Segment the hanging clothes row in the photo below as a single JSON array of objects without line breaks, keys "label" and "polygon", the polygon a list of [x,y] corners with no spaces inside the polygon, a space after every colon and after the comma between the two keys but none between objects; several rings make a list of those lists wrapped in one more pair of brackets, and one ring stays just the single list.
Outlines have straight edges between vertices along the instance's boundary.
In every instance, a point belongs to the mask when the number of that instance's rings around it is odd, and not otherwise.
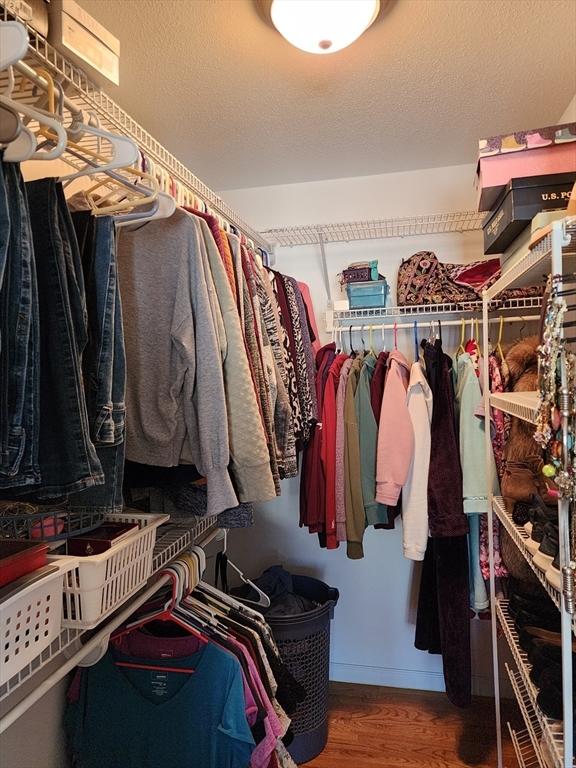
[{"label": "hanging clothes row", "polygon": [[266,268],[240,236],[222,231],[215,217],[192,209],[179,209],[169,218],[132,230],[122,230],[119,239],[120,282],[124,304],[128,375],[126,400],[128,425],[127,458],[134,463],[164,467],[192,464],[206,480],[206,510],[209,515],[236,508],[238,504],[269,500],[280,494],[280,479],[298,474],[297,451],[303,446],[316,419],[316,404],[310,393],[314,375],[310,318],[312,308],[306,304],[295,280]]},{"label": "hanging clothes row", "polygon": [[158,595],[128,624],[113,635],[106,654],[93,666],[78,670],[69,689],[66,726],[71,754],[78,768],[126,766],[180,768],[185,765],[200,765],[204,768],[296,768],[285,747],[290,741],[290,716],[306,694],[283,663],[269,627],[260,613],[201,581],[190,595],[179,583],[194,554],[181,557],[164,572],[172,574],[172,595]]},{"label": "hanging clothes row", "polygon": [[[5,236],[0,244],[2,377],[0,493],[3,499],[19,499],[39,506],[57,501],[69,510],[102,515],[121,510],[125,459],[152,476],[153,469],[190,468],[206,479],[205,510],[212,515],[278,496],[280,479],[298,474],[298,454],[309,438],[317,418],[313,354],[315,320],[309,298],[294,279],[268,269],[244,236],[223,230],[216,216],[192,209],[177,208],[169,217],[138,221],[120,229],[114,216],[94,215],[94,201],[82,192],[66,200],[62,184],[53,178],[24,183],[17,163],[0,163],[0,210]],[[238,524],[249,524],[252,518],[250,513],[233,516]],[[182,474],[168,484],[178,486]]]},{"label": "hanging clothes row", "polygon": [[[415,641],[418,648],[443,655],[447,694],[456,705],[467,706],[471,695],[470,648],[470,610],[481,615],[490,607],[486,585],[489,574],[487,550],[488,470],[484,438],[485,427],[479,346],[474,326],[467,342],[464,323],[460,347],[453,359],[443,351],[441,335],[419,342],[414,324],[415,360],[411,365],[397,347],[397,336],[392,352],[364,348],[350,353],[338,352],[333,342],[321,348],[316,357],[316,393],[322,419],[305,450],[301,491],[300,523],[319,535],[320,545],[332,550],[345,542],[348,558],[362,558],[365,527],[392,529],[401,511],[403,551],[406,558],[424,562]],[[489,458],[495,470],[493,493],[498,496],[506,427],[502,413],[493,412],[490,421],[494,455]],[[501,342],[502,324],[498,343],[489,354],[490,391],[502,391],[506,380]],[[495,521],[496,576],[507,575],[499,554],[499,523]]]}]

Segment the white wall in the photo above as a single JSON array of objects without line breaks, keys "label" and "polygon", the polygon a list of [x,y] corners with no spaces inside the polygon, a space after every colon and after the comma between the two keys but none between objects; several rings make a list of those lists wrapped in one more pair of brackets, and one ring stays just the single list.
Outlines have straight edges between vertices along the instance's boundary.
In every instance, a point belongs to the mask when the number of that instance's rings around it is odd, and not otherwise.
[{"label": "white wall", "polygon": [[[256,576],[264,568],[275,563],[320,578],[341,591],[333,625],[331,677],[336,680],[443,691],[441,659],[416,650],[413,645],[420,567],[402,558],[400,524],[395,531],[366,531],[364,560],[348,561],[344,547],[332,553],[319,548],[317,538],[298,526],[298,480],[284,481],[282,498],[258,507],[255,528],[233,533],[230,548],[247,573]],[[475,209],[474,165],[466,165],[429,170],[223,192],[222,196],[254,226],[262,230],[272,227],[394,217]],[[421,250],[434,250],[442,261],[465,262],[483,257],[481,232],[327,245],[327,257],[331,286],[337,286],[336,274],[350,262],[378,257],[381,271],[387,277],[395,294],[396,274],[401,259]],[[320,266],[319,248],[313,246],[276,249],[276,268],[309,283],[320,329],[327,301]],[[474,691],[488,693],[491,688],[490,622],[473,622]],[[413,359],[411,333],[402,331],[398,346]],[[445,328],[444,337],[447,350],[456,351],[458,331]],[[386,342],[389,348],[393,340],[388,336]],[[357,333],[354,344],[361,344]]]}]

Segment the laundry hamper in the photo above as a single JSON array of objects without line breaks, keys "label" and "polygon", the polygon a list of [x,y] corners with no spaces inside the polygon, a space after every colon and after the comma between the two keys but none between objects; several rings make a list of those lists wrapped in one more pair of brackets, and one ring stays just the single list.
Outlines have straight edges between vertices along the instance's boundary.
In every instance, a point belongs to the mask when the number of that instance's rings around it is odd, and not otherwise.
[{"label": "laundry hamper", "polygon": [[293,576],[293,593],[320,604],[317,608],[305,613],[287,616],[266,616],[284,662],[297,680],[306,690],[306,697],[299,705],[292,719],[293,740],[287,748],[296,763],[301,764],[310,761],[322,752],[327,742],[328,732],[328,702],[330,639],[330,623],[339,595],[338,589],[330,587],[322,581],[307,576]]}]

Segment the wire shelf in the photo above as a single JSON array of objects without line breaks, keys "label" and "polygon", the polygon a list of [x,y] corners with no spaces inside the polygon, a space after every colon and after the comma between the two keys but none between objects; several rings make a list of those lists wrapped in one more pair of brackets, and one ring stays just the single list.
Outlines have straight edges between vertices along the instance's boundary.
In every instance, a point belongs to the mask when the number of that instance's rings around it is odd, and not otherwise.
[{"label": "wire shelf", "polygon": [[[518,635],[513,621],[508,611],[508,601],[501,600],[497,602],[496,609],[499,621],[513,656],[517,669],[517,674],[515,682],[511,679],[512,684],[525,721],[526,726],[530,734],[535,751],[540,754],[540,738],[543,737],[554,760],[554,767],[563,768],[564,763],[563,730],[561,721],[557,721],[549,718],[544,715],[537,704],[536,699],[538,692],[530,677],[531,665],[528,661],[527,655],[521,648],[518,641]],[[546,764],[543,760],[542,767],[546,768]]]},{"label": "wire shelf", "polygon": [[533,746],[532,739],[528,730],[516,731],[508,724],[508,729],[518,763],[519,768],[547,768],[546,764],[541,762],[541,757],[540,752],[537,752]]},{"label": "wire shelf", "polygon": [[531,553],[526,546],[525,542],[529,537],[527,532],[521,527],[516,525],[507,511],[502,497],[495,497],[493,501],[493,510],[521,553],[528,564],[544,588],[559,610],[561,604],[559,591],[552,587],[546,579],[544,573],[534,565]]},{"label": "wire shelf", "polygon": [[192,527],[183,525],[178,523],[174,524],[170,523],[160,528],[158,534],[154,550],[153,561],[153,573],[157,572],[182,552],[195,544],[201,544],[203,539],[216,527],[217,516],[198,518]]},{"label": "wire shelf", "polygon": [[[486,297],[489,302],[509,287],[520,287],[541,282],[542,277],[551,273],[552,247],[552,235],[548,234],[532,249],[527,249],[523,258],[503,273],[501,277],[486,291]],[[552,224],[562,228],[562,238],[563,242],[562,251],[564,257],[572,257],[576,255],[576,218],[572,215]],[[565,267],[569,267],[566,262]]]},{"label": "wire shelf", "polygon": [[517,392],[515,393],[502,393],[490,395],[490,403],[495,408],[535,425],[540,399],[539,392]]},{"label": "wire shelf", "polygon": [[540,744],[540,740],[542,736],[542,732],[540,724],[532,705],[530,697],[525,687],[523,679],[519,672],[515,672],[510,668],[508,664],[505,664],[506,671],[510,680],[513,691],[523,717],[533,750],[537,757],[537,764],[543,768],[563,768],[555,762],[553,766],[547,766],[542,755]]},{"label": "wire shelf", "polygon": [[[6,0],[0,0],[0,20],[17,19],[26,26],[29,36],[29,52],[25,62],[34,67],[43,64],[63,87],[66,95],[82,110],[95,112],[101,121],[102,127],[112,131],[117,131],[132,138],[147,156],[165,169],[172,178],[179,182],[205,201],[209,206],[244,233],[247,237],[266,250],[270,250],[270,245],[261,235],[252,228],[213,191],[199,179],[182,163],[103,91],[87,77],[85,73],[54,48],[37,32],[28,25],[24,19],[18,17],[15,10],[8,11]],[[28,102],[33,91],[29,83],[28,90],[18,97]]]},{"label": "wire shelf", "polygon": [[[392,307],[338,310],[332,310],[332,319],[334,323],[347,320],[382,319],[400,317],[451,315],[478,314],[482,313],[482,301],[473,302],[467,302],[460,304],[447,303],[441,304],[409,305]],[[504,302],[491,301],[490,310],[498,310],[502,312],[539,309],[542,303],[542,297],[527,297],[508,300]]]},{"label": "wire shelf", "polygon": [[[194,518],[194,522],[190,525],[174,524],[169,523],[159,528],[153,556],[153,573],[160,571],[164,566],[190,547],[195,544],[202,546],[203,539],[216,529],[217,515],[205,518]],[[80,629],[63,629],[59,636],[43,652],[12,678],[0,687],[0,702],[15,692],[48,664],[59,657],[74,645],[79,646],[82,638],[87,637],[87,631]]]},{"label": "wire shelf", "polygon": [[465,211],[408,217],[326,224],[305,225],[270,229],[261,233],[272,243],[279,246],[289,246],[314,245],[324,243],[349,242],[376,239],[411,237],[415,236],[475,231],[480,229],[485,215],[474,211]]}]

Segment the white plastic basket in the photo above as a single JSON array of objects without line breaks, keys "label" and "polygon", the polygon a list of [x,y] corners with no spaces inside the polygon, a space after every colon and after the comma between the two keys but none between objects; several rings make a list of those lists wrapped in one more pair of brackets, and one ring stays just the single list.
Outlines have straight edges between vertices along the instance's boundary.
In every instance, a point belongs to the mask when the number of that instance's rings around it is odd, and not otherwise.
[{"label": "white plastic basket", "polygon": [[62,609],[62,593],[63,581],[67,571],[75,567],[78,560],[74,557],[48,557],[48,565],[57,566],[58,570],[43,577],[20,590],[0,604],[0,634],[2,644],[0,662],[0,686],[5,684],[44,651],[58,635],[61,631]]},{"label": "white plastic basket", "polygon": [[160,514],[144,514],[127,510],[123,514],[106,516],[108,520],[119,522],[133,522],[139,524],[140,530],[124,539],[104,553],[78,558],[78,566],[68,573],[64,582],[63,609],[62,626],[89,629],[94,627],[144,585],[152,573],[153,551],[158,527],[169,519],[170,515]]}]

